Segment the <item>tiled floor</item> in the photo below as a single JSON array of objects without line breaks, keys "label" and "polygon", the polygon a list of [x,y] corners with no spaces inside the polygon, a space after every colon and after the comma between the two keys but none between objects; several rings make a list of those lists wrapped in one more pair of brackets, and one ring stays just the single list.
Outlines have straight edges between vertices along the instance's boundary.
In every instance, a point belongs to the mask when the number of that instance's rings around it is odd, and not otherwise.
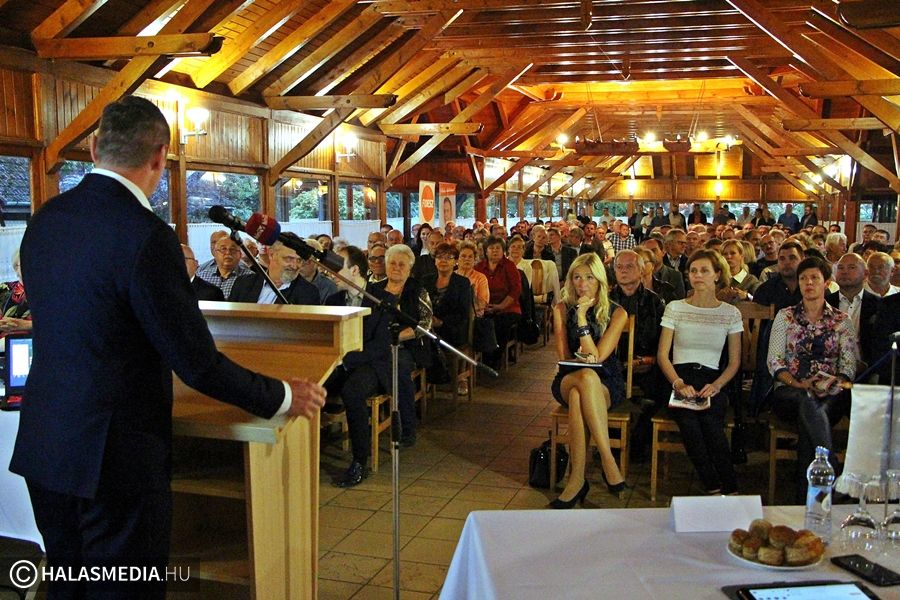
[{"label": "tiled floor", "polygon": [[[527,485],[529,451],[547,439],[550,423],[549,414],[555,405],[548,390],[556,369],[555,353],[549,345],[527,349],[518,362],[496,380],[480,379],[472,403],[461,402],[454,408],[450,394],[439,390],[436,400],[429,402],[427,420],[420,425],[416,447],[400,452],[401,594],[405,600],[437,598],[467,515],[474,510],[543,509],[555,495],[548,490],[536,490]],[[323,434],[322,447],[319,584],[320,600],[392,598],[392,562],[391,463],[387,434],[381,436],[381,470],[353,489],[344,490],[332,486],[332,479],[344,471],[350,456],[342,451],[336,435]],[[631,465],[628,480],[631,487],[618,499],[608,493],[599,478],[599,460],[590,461],[587,474],[591,487],[585,508],[667,506],[672,495],[702,492],[694,480],[694,470],[684,455],[672,455],[656,504],[649,501],[649,461]],[[765,452],[751,452],[749,464],[738,467],[741,489],[747,493],[764,493],[767,480]],[[248,596],[246,588],[214,591],[198,597],[239,598]],[[787,477],[790,466],[781,464],[779,476]],[[753,447],[765,448],[760,438]]]},{"label": "tiled floor", "polygon": [[[556,369],[556,356],[550,346],[527,349],[518,363],[496,380],[480,379],[472,404],[461,400],[454,410],[451,396],[446,391],[429,403],[426,421],[420,426],[417,445],[400,454],[401,572],[402,598],[437,598],[459,536],[468,513],[474,510],[543,509],[555,494],[527,486],[529,451],[547,439],[550,425],[549,413],[555,405],[548,388]],[[381,437],[381,471],[349,491],[333,487],[330,481],[346,468],[348,458],[334,438],[324,437],[322,455],[319,596],[322,600],[390,598],[392,582],[391,467],[387,435]],[[588,478],[592,485],[585,508],[666,506],[673,494],[700,493],[687,457],[675,455],[670,459],[667,479],[660,483],[660,494],[655,504],[649,501],[649,462],[631,465],[628,479],[631,486],[620,499],[610,495],[600,481],[598,460],[591,461]],[[749,464],[738,468],[743,491],[763,494],[766,483],[766,454],[751,451]]]}]

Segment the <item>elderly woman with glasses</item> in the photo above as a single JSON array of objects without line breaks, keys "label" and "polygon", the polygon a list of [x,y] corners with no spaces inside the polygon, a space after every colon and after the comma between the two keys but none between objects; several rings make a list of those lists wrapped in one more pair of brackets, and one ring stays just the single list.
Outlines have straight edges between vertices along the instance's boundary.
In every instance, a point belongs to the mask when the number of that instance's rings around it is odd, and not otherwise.
[{"label": "elderly woman with glasses", "polygon": [[484,314],[494,319],[495,330],[499,349],[489,356],[485,356],[485,363],[495,368],[499,367],[501,353],[506,351],[506,345],[511,338],[516,326],[520,321],[522,312],[519,299],[522,292],[522,278],[514,263],[504,255],[505,247],[504,241],[498,237],[489,237],[485,243],[485,259],[477,264],[475,269],[485,275],[489,285],[490,299]]},{"label": "elderly woman with glasses", "polygon": [[[407,315],[417,320],[419,327],[427,330],[431,328],[433,312],[431,300],[427,291],[416,279],[409,276],[416,259],[411,249],[404,245],[395,245],[388,249],[385,255],[387,277],[383,281],[371,284],[375,288],[386,292],[398,300],[399,309]],[[402,426],[401,446],[406,447],[414,446],[416,439],[416,420],[414,398],[414,389],[411,373],[415,365],[425,366],[430,358],[430,347],[429,340],[411,326],[404,326],[400,333],[400,340],[403,344],[400,353],[400,367],[398,375],[399,389],[399,407]]]},{"label": "elderly woman with glasses", "polygon": [[432,301],[433,309],[432,325],[436,333],[451,345],[460,346],[467,343],[469,314],[472,303],[472,290],[468,279],[454,272],[460,252],[453,243],[441,243],[434,249],[434,257],[437,273],[424,279],[423,284]]}]

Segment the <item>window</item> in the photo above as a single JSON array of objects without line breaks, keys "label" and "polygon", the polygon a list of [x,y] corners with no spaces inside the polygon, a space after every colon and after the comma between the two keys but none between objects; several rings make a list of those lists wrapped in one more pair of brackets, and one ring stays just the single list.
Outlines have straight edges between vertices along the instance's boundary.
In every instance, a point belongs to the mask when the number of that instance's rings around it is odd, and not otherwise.
[{"label": "window", "polygon": [[221,205],[238,217],[246,221],[252,213],[260,211],[260,197],[259,178],[255,175],[250,175],[209,171],[186,171],[187,223],[209,222],[208,211],[211,206]]},{"label": "window", "polygon": [[377,199],[377,187],[373,184],[358,182],[348,182],[344,181],[338,187],[338,203],[339,219],[344,220],[378,220]]},{"label": "window", "polygon": [[499,194],[495,193],[491,193],[486,199],[486,217],[489,221],[492,218],[502,218],[501,209],[501,198]]},{"label": "window", "polygon": [[507,193],[507,219],[514,219],[518,220],[519,213],[518,204],[519,198],[519,194],[511,193]]},{"label": "window", "polygon": [[558,219],[563,217],[562,209],[562,199],[559,197],[551,199],[547,196],[543,198],[544,203],[550,203],[551,207],[551,211],[552,217]]},{"label": "window", "polygon": [[535,206],[538,201],[538,196],[535,194],[530,194],[526,199],[524,203],[524,217],[530,219],[534,219],[539,213],[539,208]]},{"label": "window", "polygon": [[473,227],[475,219],[475,193],[456,193],[456,223],[458,226]]},{"label": "window", "polygon": [[294,222],[310,220],[321,221],[330,221],[329,187],[327,179],[294,177],[279,180],[276,190],[276,220],[284,222]]},{"label": "window", "polygon": [[31,214],[30,159],[24,157],[6,156],[0,156],[0,205],[2,209],[0,221],[9,221],[16,220],[27,221]]},{"label": "window", "polygon": [[403,231],[404,227],[404,222],[402,209],[403,197],[402,192],[392,191],[385,193],[386,201],[386,222],[396,229]]},{"label": "window", "polygon": [[410,223],[414,224],[419,222],[419,195],[417,191],[413,192],[410,192],[406,194],[408,201],[408,212],[410,220]]},{"label": "window", "polygon": [[[64,161],[59,173],[59,187],[60,193],[70,190],[79,184],[85,175],[93,171],[94,163],[85,161]],[[165,169],[156,188],[148,199],[151,208],[155,214],[168,223],[172,222],[169,188],[169,170]]]}]

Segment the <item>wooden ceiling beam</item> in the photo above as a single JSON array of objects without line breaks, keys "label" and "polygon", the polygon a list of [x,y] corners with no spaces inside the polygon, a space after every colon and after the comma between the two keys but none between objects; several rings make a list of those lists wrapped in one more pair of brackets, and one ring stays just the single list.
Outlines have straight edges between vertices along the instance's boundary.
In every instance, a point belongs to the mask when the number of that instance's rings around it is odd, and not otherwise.
[{"label": "wooden ceiling beam", "polygon": [[314,110],[325,110],[337,108],[383,108],[391,106],[396,102],[397,97],[390,94],[381,94],[377,95],[335,95],[313,96],[275,96],[266,98],[266,103],[269,108],[280,110],[293,110],[297,111]]},{"label": "wooden ceiling beam", "polygon": [[539,118],[541,111],[539,104],[534,102],[530,102],[514,115],[506,127],[500,129],[486,145],[495,150],[502,148],[511,137],[518,131],[527,126],[534,118]]},{"label": "wooden ceiling beam", "polygon": [[823,156],[845,154],[839,147],[784,147],[782,148],[776,148],[772,154],[774,156]]},{"label": "wooden ceiling beam", "polygon": [[333,0],[300,25],[228,84],[230,91],[236,96],[241,94],[251,86],[296,53],[311,40],[332,24],[356,4],[356,0]]},{"label": "wooden ceiling beam", "polygon": [[[811,67],[820,73],[828,80],[845,80],[850,78],[846,70],[832,61],[830,57],[812,42],[774,17],[756,0],[726,0],[761,29]],[[854,100],[884,122],[895,131],[900,130],[900,108],[879,97],[854,95]]]},{"label": "wooden ceiling beam", "polygon": [[[99,122],[103,109],[110,103],[116,101],[137,89],[145,79],[157,71],[167,61],[158,57],[148,56],[140,56],[132,59],[117,73],[65,128],[50,142],[45,150],[45,162],[48,172],[54,172],[61,166],[62,154],[92,132]],[[185,33],[201,16],[214,0],[189,0],[160,31],[159,35],[175,35]]]},{"label": "wooden ceiling beam", "polygon": [[[871,46],[879,50],[887,55],[896,59],[900,59],[900,40],[886,31],[872,30],[866,30],[854,29],[851,33]],[[838,4],[827,2],[815,3],[811,8],[813,13],[820,15],[842,28],[844,28],[843,23],[838,12]]]},{"label": "wooden ceiling beam", "polygon": [[585,108],[579,108],[573,113],[565,118],[561,121],[555,120],[550,121],[542,130],[517,145],[516,149],[529,150],[538,150],[553,142],[560,133],[565,133],[582,119],[588,113]]},{"label": "wooden ceiling beam", "polygon": [[610,188],[614,186],[620,179],[621,175],[630,168],[641,157],[637,156],[632,156],[620,167],[612,167],[609,171],[610,172],[617,168],[619,169],[615,177],[612,178],[605,182],[604,186],[593,195],[589,200],[589,202],[595,202],[600,200]]},{"label": "wooden ceiling beam", "polygon": [[308,92],[316,94],[328,94],[355,72],[362,68],[382,50],[398,40],[406,32],[400,23],[394,22],[388,25],[330,69],[321,76],[316,76],[307,87]]},{"label": "wooden ceiling beam", "polygon": [[480,123],[465,122],[467,123],[428,123],[406,124],[379,124],[379,127],[385,135],[396,136],[414,136],[443,134],[456,135],[471,135],[481,133],[484,124]]},{"label": "wooden ceiling beam", "polygon": [[581,160],[577,157],[569,156],[558,161],[552,161],[549,167],[544,174],[522,192],[522,195],[526,197],[533,192],[552,179],[552,177],[561,171],[565,168],[573,166],[582,165]]},{"label": "wooden ceiling beam", "polygon": [[276,4],[272,10],[267,11],[242,32],[234,38],[226,41],[221,52],[211,59],[204,62],[202,67],[190,76],[197,88],[204,88],[237,62],[253,48],[292,18],[304,5],[303,0],[286,0]]},{"label": "wooden ceiling beam", "polygon": [[381,20],[381,16],[371,6],[366,9],[355,19],[351,21],[338,32],[325,41],[318,47],[292,67],[263,91],[264,96],[284,95],[289,91],[310,77],[320,68]]},{"label": "wooden ceiling beam", "polygon": [[168,17],[174,9],[184,3],[184,0],[152,0],[145,5],[132,17],[127,21],[116,31],[117,35],[128,36],[137,36],[145,29],[159,20]]},{"label": "wooden ceiling beam", "polygon": [[[781,101],[784,106],[800,118],[813,119],[821,117],[804,103],[774,81],[766,74],[758,69],[749,61],[741,58],[733,57],[732,62],[749,78],[771,95]],[[876,174],[887,180],[891,188],[900,193],[900,178],[859,147],[856,143],[837,131],[823,131],[822,135],[845,153],[849,155],[861,165]]]},{"label": "wooden ceiling beam", "polygon": [[[476,11],[490,18],[501,20],[505,18],[521,22],[525,20],[535,20],[548,14],[572,21],[581,21],[580,5],[579,1],[537,0],[454,0],[454,6],[467,11]],[[700,0],[690,2],[664,3],[622,2],[594,3],[592,10],[593,19],[617,19],[630,16],[642,16],[651,12],[661,18],[701,12],[714,14],[730,12],[718,3]],[[447,5],[443,0],[382,0],[377,3],[381,12],[387,15],[407,14],[436,12]],[[808,4],[798,0],[772,2],[773,10],[780,11],[806,9]]]},{"label": "wooden ceiling beam", "polygon": [[871,117],[865,117],[861,118],[842,118],[820,119],[784,119],[781,126],[787,131],[813,131],[836,130],[874,130],[885,129],[886,127],[882,122],[875,118]]},{"label": "wooden ceiling beam", "polygon": [[[379,88],[378,93],[392,93],[397,96],[399,103],[406,102],[411,96],[420,92],[437,77],[457,65],[456,59],[439,59],[424,67],[415,64],[406,66],[400,70],[406,73],[405,80],[400,87],[396,87],[401,80],[397,80],[394,85],[384,85]],[[360,122],[367,127],[385,115],[385,110],[373,109],[358,115]],[[417,73],[410,78],[410,72]],[[420,68],[423,70],[417,72],[415,71]]]},{"label": "wooden ceiling beam", "polygon": [[523,169],[534,162],[534,159],[527,159],[523,158],[514,163],[502,174],[495,180],[489,184],[484,188],[483,193],[485,195],[489,194],[517,174]]},{"label": "wooden ceiling beam", "polygon": [[577,181],[581,179],[596,166],[605,161],[607,157],[588,157],[583,164],[572,172],[570,180],[551,194],[549,199],[552,200],[574,186]]},{"label": "wooden ceiling beam", "polygon": [[465,93],[474,87],[490,74],[485,70],[477,69],[464,79],[445,92],[444,92],[442,100],[445,106],[460,98]]},{"label": "wooden ceiling beam", "polygon": [[525,151],[508,151],[487,149],[483,149],[470,146],[465,146],[464,151],[469,154],[486,158],[517,159],[536,159],[540,158],[545,159],[552,159],[560,153],[554,151],[545,151],[541,150]]},{"label": "wooden ceiling beam", "polygon": [[[458,17],[461,11],[446,11],[433,16],[424,27],[412,37],[396,48],[386,57],[367,71],[365,75],[357,84],[351,95],[370,94],[413,58],[432,38]],[[267,183],[274,186],[285,170],[311,152],[347,118],[354,112],[354,108],[338,108],[326,115],[322,121],[269,169],[266,178]]]},{"label": "wooden ceiling beam", "polygon": [[216,0],[192,26],[191,30],[201,32],[212,31],[221,27],[228,23],[242,11],[252,4],[255,0]]},{"label": "wooden ceiling beam", "polygon": [[106,4],[108,0],[67,0],[31,31],[31,40],[50,39],[60,37],[65,37]]},{"label": "wooden ceiling beam", "polygon": [[801,82],[800,91],[803,95],[814,98],[823,98],[859,95],[875,95],[879,96],[900,95],[900,78],[893,79],[861,80],[814,82]]},{"label": "wooden ceiling beam", "polygon": [[421,90],[405,99],[401,98],[395,106],[383,112],[367,124],[377,123],[394,124],[398,123],[433,98],[437,97],[447,89],[466,77],[470,70],[466,68],[454,67],[427,85]]},{"label": "wooden ceiling beam", "polygon": [[[467,122],[483,109],[487,107],[502,90],[522,76],[533,65],[529,63],[523,66],[516,66],[502,76],[450,121],[454,123]],[[393,173],[388,175],[388,179],[393,179],[412,168],[446,139],[447,134],[440,134],[432,137],[424,143],[409,157],[402,163],[397,168]]]},{"label": "wooden ceiling beam", "polygon": [[853,31],[846,28],[818,12],[810,12],[809,22],[824,35],[848,48],[866,59],[890,72],[900,73],[900,59],[894,57],[869,43],[865,40],[855,35]]},{"label": "wooden ceiling beam", "polygon": [[[631,72],[628,81],[646,81],[663,79],[667,80],[688,79],[705,79],[732,78],[739,76],[737,69],[729,68],[719,68],[721,69],[701,70],[696,69],[662,72]],[[570,75],[566,76],[548,75],[530,75],[523,78],[521,85],[559,84],[564,83],[585,83],[619,81],[623,80],[621,72],[617,70],[612,70],[603,76],[595,75]]]},{"label": "wooden ceiling beam", "polygon": [[96,60],[128,59],[137,56],[163,56],[190,53],[201,54],[217,44],[212,33],[189,34],[130,37],[37,39],[34,43],[38,56],[45,59]]}]

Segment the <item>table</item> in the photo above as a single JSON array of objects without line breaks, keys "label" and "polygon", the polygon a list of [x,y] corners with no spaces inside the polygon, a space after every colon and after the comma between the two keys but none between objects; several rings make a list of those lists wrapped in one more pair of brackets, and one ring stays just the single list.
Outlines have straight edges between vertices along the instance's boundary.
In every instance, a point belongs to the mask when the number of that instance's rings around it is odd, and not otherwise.
[{"label": "table", "polygon": [[19,425],[19,412],[0,412],[0,536],[34,542],[44,549],[43,540],[36,525],[25,480],[20,476],[12,473],[8,470]]},{"label": "table", "polygon": [[[669,509],[611,509],[556,511],[480,511],[469,513],[440,596],[441,600],[545,599],[580,598],[723,600],[722,585],[830,579],[853,580],[853,576],[830,563],[829,558],[835,552],[829,547],[824,561],[814,569],[802,571],[776,571],[746,566],[730,555],[727,549],[729,532],[676,534],[669,523]],[[764,507],[765,517],[776,524],[786,524],[797,528],[802,527],[804,508],[797,507]],[[900,599],[900,587],[878,588],[871,586],[882,599]],[[834,522],[837,536],[839,521],[854,508],[844,505],[835,507]],[[877,560],[895,571],[900,571],[900,556]]]}]

